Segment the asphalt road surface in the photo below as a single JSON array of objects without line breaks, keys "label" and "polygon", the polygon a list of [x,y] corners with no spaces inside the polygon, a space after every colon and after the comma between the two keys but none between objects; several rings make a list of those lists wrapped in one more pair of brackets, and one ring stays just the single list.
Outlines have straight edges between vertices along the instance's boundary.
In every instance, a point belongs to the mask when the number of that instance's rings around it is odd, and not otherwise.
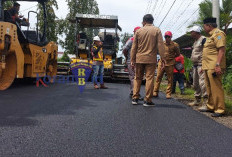
[{"label": "asphalt road surface", "polygon": [[[67,84],[59,84],[49,85],[49,88],[41,87],[37,88],[34,84],[24,85],[16,85],[6,91],[0,92],[0,157],[17,156],[26,156],[31,157],[36,156],[49,157],[68,156],[66,157],[79,156],[95,156],[99,157],[108,156],[179,156],[198,156],[217,157],[232,156],[232,130],[193,110],[187,106],[173,99],[169,100],[165,99],[164,94],[161,94],[159,98],[153,99],[157,107],[146,108],[141,105],[136,106],[132,106],[130,98],[128,97],[129,89],[129,84],[105,84],[110,88],[107,90],[94,90],[92,85],[87,85],[84,93],[80,94],[77,86],[74,82]],[[144,94],[144,86],[142,90]]]}]

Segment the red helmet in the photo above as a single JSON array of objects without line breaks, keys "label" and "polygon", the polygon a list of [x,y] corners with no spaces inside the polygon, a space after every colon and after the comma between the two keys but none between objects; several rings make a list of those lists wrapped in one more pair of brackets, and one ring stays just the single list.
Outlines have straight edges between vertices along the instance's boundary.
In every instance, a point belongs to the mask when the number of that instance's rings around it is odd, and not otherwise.
[{"label": "red helmet", "polygon": [[139,27],[135,27],[134,29],[134,33],[135,32],[142,27],[137,26]]},{"label": "red helmet", "polygon": [[172,32],[168,31],[166,33],[165,31],[165,36],[169,36],[172,37]]}]

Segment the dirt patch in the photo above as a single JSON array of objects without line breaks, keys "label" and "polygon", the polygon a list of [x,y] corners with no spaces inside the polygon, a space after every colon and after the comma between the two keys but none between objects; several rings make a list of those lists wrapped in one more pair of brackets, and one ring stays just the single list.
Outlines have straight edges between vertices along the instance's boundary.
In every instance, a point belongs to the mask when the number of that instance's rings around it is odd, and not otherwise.
[{"label": "dirt patch", "polygon": [[[226,112],[225,116],[216,118],[212,117],[211,118],[211,113],[205,112],[200,112],[201,113],[205,115],[219,123],[220,123],[229,128],[232,129],[232,115],[227,113]],[[177,100],[182,103],[186,105],[189,105],[187,104],[193,101],[188,99],[174,98]],[[198,109],[200,107],[198,106],[194,106],[190,108],[192,108],[192,109],[199,112]]]}]

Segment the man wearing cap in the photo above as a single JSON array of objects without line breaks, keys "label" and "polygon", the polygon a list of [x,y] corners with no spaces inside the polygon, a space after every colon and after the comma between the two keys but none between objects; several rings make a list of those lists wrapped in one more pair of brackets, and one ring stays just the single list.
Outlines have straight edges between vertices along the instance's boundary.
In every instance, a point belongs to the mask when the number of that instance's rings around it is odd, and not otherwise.
[{"label": "man wearing cap", "polygon": [[94,43],[92,49],[91,48],[91,53],[93,57],[93,73],[94,71],[93,76],[94,89],[99,89],[98,85],[97,84],[98,77],[98,73],[100,73],[100,87],[101,89],[105,89],[109,88],[105,86],[103,80],[104,69],[104,65],[103,60],[104,62],[104,56],[102,46],[103,44],[100,39],[99,36],[95,36],[93,39]]},{"label": "man wearing cap", "polygon": [[193,39],[195,39],[195,41],[193,45],[192,55],[191,56],[191,60],[193,64],[193,84],[195,92],[194,94],[195,98],[194,102],[189,103],[190,106],[196,106],[201,104],[201,98],[203,98],[203,104],[201,108],[205,108],[206,105],[208,101],[208,96],[205,84],[205,75],[203,70],[202,69],[202,56],[204,44],[206,41],[206,37],[202,36],[201,33],[201,29],[199,26],[195,26],[190,29],[190,32]]},{"label": "man wearing cap", "polygon": [[209,37],[207,39],[205,45],[204,43],[202,62],[202,69],[204,70],[205,76],[205,80],[208,96],[208,102],[206,107],[199,109],[202,112],[215,112],[210,116],[214,117],[218,117],[222,116],[225,112],[224,93],[223,87],[222,84],[222,77],[224,70],[225,72],[226,64],[226,59],[225,55],[226,51],[226,36],[224,32],[217,28],[216,19],[217,18],[206,18],[204,21],[204,28],[205,32],[209,34]]},{"label": "man wearing cap", "polygon": [[153,25],[154,18],[151,14],[147,14],[143,17],[143,21],[142,23],[144,27],[140,28],[135,34],[135,35],[131,51],[131,65],[136,67],[135,72],[136,72],[134,82],[133,97],[132,102],[133,106],[138,104],[139,94],[143,77],[145,72],[146,82],[145,88],[146,92],[146,97],[145,95],[143,106],[154,106],[154,103],[152,101],[152,95],[154,82],[154,78],[156,66],[157,58],[157,53],[158,51],[161,56],[161,57],[165,58],[164,53],[164,45],[162,35],[160,29],[154,26]]},{"label": "man wearing cap", "polygon": [[[172,89],[173,81],[173,73],[175,62],[175,57],[177,57],[181,54],[180,53],[179,45],[171,40],[172,36],[172,33],[169,31],[168,30],[165,34],[165,43],[164,41],[165,49],[165,59],[161,57],[161,59],[158,64],[157,76],[156,79],[154,87],[153,94],[154,97],[158,97],[159,89],[162,79],[164,72],[166,72],[168,79],[168,85],[166,91],[166,98],[169,99],[171,98]],[[164,67],[162,64],[162,63],[164,59],[166,63]]]},{"label": "man wearing cap", "polygon": [[[130,58],[130,54],[132,46],[134,40],[134,36],[130,38],[129,39],[126,43],[123,50],[123,53],[126,58],[128,68],[130,83],[131,83],[130,88],[130,95],[132,98],[133,94],[134,80],[135,74],[135,70],[136,69],[132,68]],[[135,34],[137,30],[141,28],[142,27],[137,26],[139,27],[135,27],[134,30],[134,34]]]}]

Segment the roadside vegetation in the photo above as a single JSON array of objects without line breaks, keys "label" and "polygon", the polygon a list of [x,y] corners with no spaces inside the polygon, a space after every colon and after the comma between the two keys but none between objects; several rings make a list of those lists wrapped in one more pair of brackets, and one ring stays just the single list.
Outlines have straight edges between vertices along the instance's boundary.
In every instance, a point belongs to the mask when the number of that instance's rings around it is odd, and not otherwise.
[{"label": "roadside vegetation", "polygon": [[[177,82],[176,93],[171,95],[173,96],[171,97],[173,97],[180,100],[184,100],[184,102],[190,103],[188,102],[194,101],[194,89],[191,87],[186,87],[186,84],[185,87],[184,95],[182,95],[180,94],[180,90],[178,86],[179,85]],[[226,114],[228,115],[232,115],[232,94],[225,91],[225,98]],[[167,81],[165,80],[163,80],[162,84],[161,82],[160,90],[163,92],[165,92],[167,87]]]},{"label": "roadside vegetation", "polygon": [[[220,29],[224,31],[226,33],[227,37],[226,57],[227,63],[227,67],[225,73],[223,77],[223,84],[225,92],[225,100],[226,110],[227,114],[228,114],[232,115],[232,61],[231,63],[232,57],[232,31],[229,27],[232,23],[232,18],[231,14],[232,10],[232,5],[231,0],[222,0],[222,6],[220,9]],[[180,95],[180,91],[177,86],[177,94],[172,95],[179,99],[185,99],[190,101],[194,100],[194,91],[192,87],[191,88],[192,81],[191,74],[192,68],[192,64],[190,59],[186,57],[185,58],[185,76],[186,82],[185,95]],[[208,0],[203,0],[199,5],[199,12],[198,19],[192,23],[189,27],[191,27],[194,25],[198,25],[202,27],[203,25],[203,19],[207,18],[212,16],[212,1]],[[165,82],[161,87],[162,90],[166,89],[166,87]],[[205,36],[206,35],[203,30],[202,32]]]}]

